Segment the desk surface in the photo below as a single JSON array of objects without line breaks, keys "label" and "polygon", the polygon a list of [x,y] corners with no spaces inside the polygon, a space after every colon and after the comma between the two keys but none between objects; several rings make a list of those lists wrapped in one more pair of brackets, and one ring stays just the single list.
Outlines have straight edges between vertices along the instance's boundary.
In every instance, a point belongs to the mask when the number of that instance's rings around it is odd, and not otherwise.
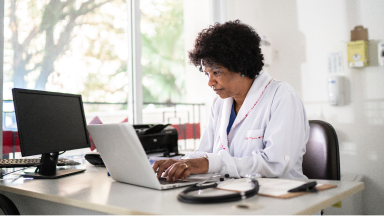
[{"label": "desk surface", "polygon": [[[164,214],[168,215],[175,214],[191,214],[195,215],[200,214],[267,214],[278,214],[282,215],[295,214],[304,214],[311,215],[344,199],[364,189],[364,183],[360,182],[346,182],[318,180],[319,183],[337,184],[336,188],[288,199],[280,199],[260,196],[258,195],[241,201],[218,204],[190,204],[182,203],[177,200],[177,194],[184,188],[161,191],[140,187],[118,182],[107,176],[106,168],[96,167],[89,165],[86,172],[54,180],[36,180],[28,179],[6,180],[0,181],[0,190],[21,195],[59,203],[90,210],[110,214],[116,214],[120,215],[129,214]],[[235,206],[242,204],[249,205],[250,209],[240,209]]]}]

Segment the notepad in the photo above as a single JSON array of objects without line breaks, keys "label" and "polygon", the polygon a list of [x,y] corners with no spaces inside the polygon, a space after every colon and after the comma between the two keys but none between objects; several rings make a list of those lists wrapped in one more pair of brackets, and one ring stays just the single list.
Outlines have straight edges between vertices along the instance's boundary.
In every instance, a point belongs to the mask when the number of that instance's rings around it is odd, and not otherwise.
[{"label": "notepad", "polygon": [[[292,180],[278,179],[273,179],[262,178],[258,179],[259,183],[261,186],[259,192],[259,194],[263,194],[271,196],[279,196],[284,195],[288,193],[288,190],[298,187],[306,183],[306,182]],[[316,186],[320,186],[323,184],[319,184]]]}]

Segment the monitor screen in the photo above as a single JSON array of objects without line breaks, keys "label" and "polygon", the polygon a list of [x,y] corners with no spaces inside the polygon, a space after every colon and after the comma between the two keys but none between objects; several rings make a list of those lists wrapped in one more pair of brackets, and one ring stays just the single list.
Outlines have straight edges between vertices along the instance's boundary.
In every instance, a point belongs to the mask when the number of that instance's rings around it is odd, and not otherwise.
[{"label": "monitor screen", "polygon": [[21,150],[22,156],[26,156],[64,151],[82,148],[90,147],[89,137],[86,127],[86,123],[81,95],[67,94],[33,90],[19,89],[13,89],[13,96]]}]

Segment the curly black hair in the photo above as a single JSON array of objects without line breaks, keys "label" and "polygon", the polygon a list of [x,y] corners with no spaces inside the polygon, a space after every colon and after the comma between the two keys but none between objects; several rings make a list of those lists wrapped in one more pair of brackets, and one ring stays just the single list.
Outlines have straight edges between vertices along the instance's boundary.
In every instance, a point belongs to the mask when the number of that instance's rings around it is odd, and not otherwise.
[{"label": "curly black hair", "polygon": [[201,31],[195,41],[194,49],[188,52],[189,56],[190,62],[196,66],[202,71],[201,60],[202,60],[205,67],[216,67],[220,65],[233,72],[240,73],[252,79],[258,76],[264,64],[263,62],[264,58],[260,48],[260,38],[253,28],[248,25],[242,23],[238,20],[230,21],[223,24],[218,23],[208,28]]}]

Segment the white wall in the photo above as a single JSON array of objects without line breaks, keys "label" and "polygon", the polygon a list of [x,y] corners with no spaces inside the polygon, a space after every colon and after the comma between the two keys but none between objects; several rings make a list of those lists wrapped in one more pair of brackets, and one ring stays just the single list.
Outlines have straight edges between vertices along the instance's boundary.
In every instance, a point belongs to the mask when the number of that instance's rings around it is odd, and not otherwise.
[{"label": "white wall", "polygon": [[[227,0],[227,16],[228,20],[238,19],[254,27],[256,31],[269,37],[273,43],[274,54],[272,65],[265,69],[276,79],[283,80],[291,84],[303,99],[309,119],[320,119],[331,123],[335,128],[339,138],[341,165],[341,173],[363,174],[366,188],[363,192],[363,214],[384,214],[384,181],[384,160],[381,155],[384,151],[384,67],[379,67],[373,53],[376,49],[372,49],[378,40],[384,40],[384,1],[378,0],[287,0],[283,1],[277,0]],[[341,52],[343,57],[343,73],[349,85],[349,95],[351,102],[344,106],[332,106],[328,104],[326,80],[329,75],[327,68],[327,55],[334,52]],[[347,59],[346,42],[350,40],[350,31],[357,25],[362,25],[368,29],[372,65],[362,69],[350,69],[347,65]]]}]

